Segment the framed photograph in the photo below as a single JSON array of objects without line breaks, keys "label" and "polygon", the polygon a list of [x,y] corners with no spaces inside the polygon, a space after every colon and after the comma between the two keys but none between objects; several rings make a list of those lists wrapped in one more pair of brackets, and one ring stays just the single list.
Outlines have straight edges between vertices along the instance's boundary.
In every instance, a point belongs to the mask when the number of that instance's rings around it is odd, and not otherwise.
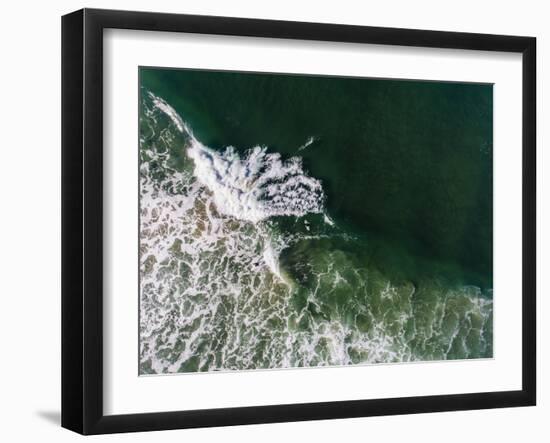
[{"label": "framed photograph", "polygon": [[93,434],[536,405],[536,339],[535,38],[251,19],[83,9],[62,17],[62,426],[83,434]]}]

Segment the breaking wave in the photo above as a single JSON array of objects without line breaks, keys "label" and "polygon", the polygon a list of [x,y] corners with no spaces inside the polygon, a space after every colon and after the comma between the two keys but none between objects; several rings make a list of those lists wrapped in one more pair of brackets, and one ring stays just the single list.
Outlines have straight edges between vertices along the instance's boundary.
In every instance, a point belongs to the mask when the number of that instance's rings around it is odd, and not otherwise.
[{"label": "breaking wave", "polygon": [[212,192],[217,209],[223,214],[255,223],[273,216],[302,216],[308,213],[322,213],[324,196],[320,181],[310,177],[304,173],[300,158],[294,157],[283,163],[278,153],[268,154],[267,148],[256,147],[249,151],[245,158],[241,159],[233,147],[226,148],[225,152],[220,154],[194,140],[187,152],[195,165],[195,177]]}]

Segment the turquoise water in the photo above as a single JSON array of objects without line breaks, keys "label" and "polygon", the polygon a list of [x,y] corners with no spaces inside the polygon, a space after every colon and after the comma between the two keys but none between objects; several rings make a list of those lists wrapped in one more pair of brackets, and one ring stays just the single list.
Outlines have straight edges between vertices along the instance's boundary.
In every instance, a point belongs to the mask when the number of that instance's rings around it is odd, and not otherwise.
[{"label": "turquoise water", "polygon": [[206,71],[140,68],[140,258],[140,370],[141,374],[221,370],[232,370],[492,357],[492,85],[475,84],[238,73]]}]

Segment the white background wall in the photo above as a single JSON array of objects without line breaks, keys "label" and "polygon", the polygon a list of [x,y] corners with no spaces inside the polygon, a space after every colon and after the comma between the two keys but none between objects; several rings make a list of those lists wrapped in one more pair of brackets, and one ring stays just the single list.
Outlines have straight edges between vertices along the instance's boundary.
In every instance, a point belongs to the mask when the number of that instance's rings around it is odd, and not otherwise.
[{"label": "white background wall", "polygon": [[60,393],[60,15],[82,7],[127,9],[309,21],[537,36],[538,42],[539,246],[539,407],[527,408],[328,421],[120,435],[96,437],[94,441],[130,441],[142,442],[187,441],[268,442],[369,440],[438,442],[515,441],[545,442],[550,440],[550,383],[546,381],[550,366],[548,345],[550,326],[543,322],[550,303],[545,298],[550,288],[549,265],[550,233],[541,229],[550,219],[550,202],[544,197],[550,195],[549,180],[543,176],[550,168],[548,157],[542,151],[550,115],[550,95],[542,80],[549,74],[550,40],[549,12],[543,0],[450,2],[425,0],[372,2],[347,0],[333,2],[282,0],[268,2],[239,0],[206,0],[187,2],[160,0],[67,1],[33,2],[20,0],[3,2],[2,11],[0,67],[0,278],[0,439],[7,442],[30,441],[74,441],[84,438],[59,427]]}]

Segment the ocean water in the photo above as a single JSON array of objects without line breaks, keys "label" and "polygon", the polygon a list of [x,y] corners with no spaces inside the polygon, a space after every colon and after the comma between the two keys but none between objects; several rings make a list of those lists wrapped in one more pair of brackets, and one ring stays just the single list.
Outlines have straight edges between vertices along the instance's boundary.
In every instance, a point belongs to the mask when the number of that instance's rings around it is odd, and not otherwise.
[{"label": "ocean water", "polygon": [[487,85],[140,68],[140,374],[261,369],[480,358],[492,357],[492,85]]}]

